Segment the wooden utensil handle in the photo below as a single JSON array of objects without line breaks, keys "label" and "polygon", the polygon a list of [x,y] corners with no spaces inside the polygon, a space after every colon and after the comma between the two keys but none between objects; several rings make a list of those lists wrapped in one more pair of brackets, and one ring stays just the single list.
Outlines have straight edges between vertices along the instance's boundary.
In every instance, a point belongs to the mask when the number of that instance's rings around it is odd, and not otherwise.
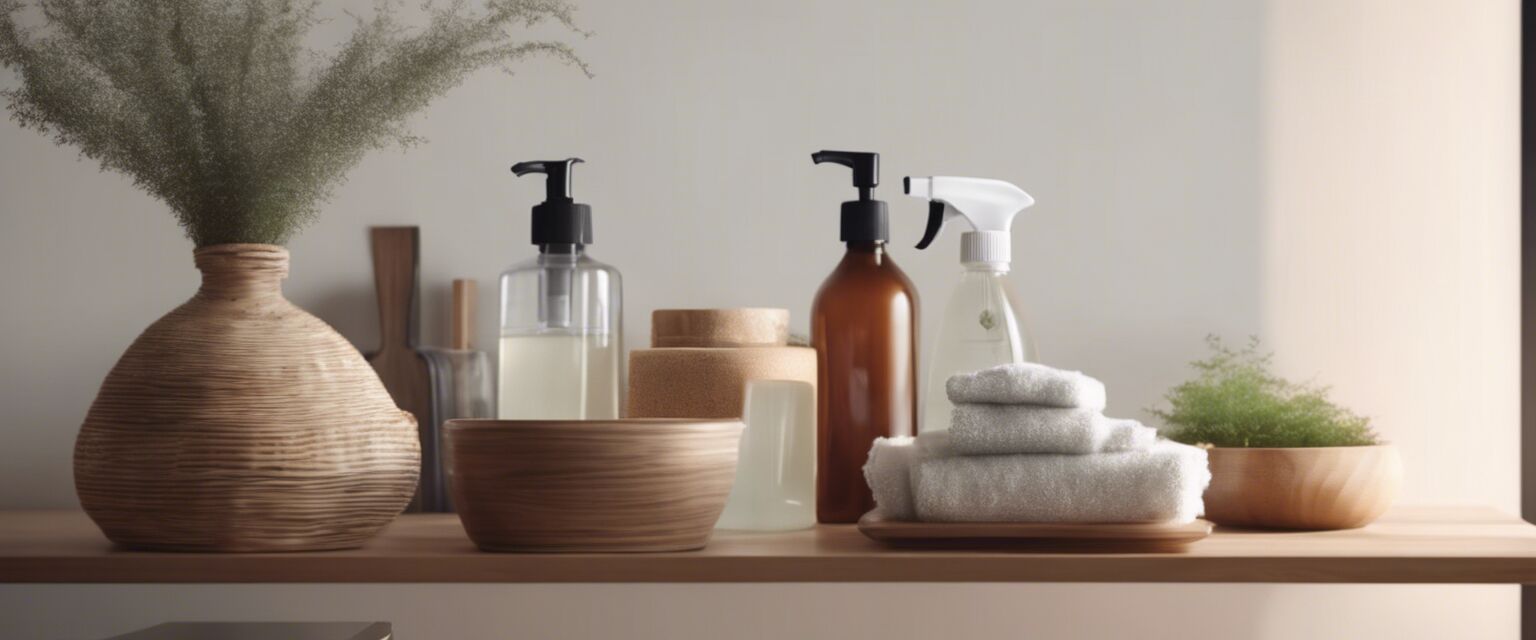
[{"label": "wooden utensil handle", "polygon": [[419,272],[419,227],[374,227],[370,229],[372,254],[380,316],[381,350],[394,347],[414,347],[417,336],[417,296]]},{"label": "wooden utensil handle", "polygon": [[452,305],[450,325],[450,347],[459,350],[467,350],[471,348],[473,339],[475,306],[477,291],[476,281],[472,279],[455,279],[452,286]]}]

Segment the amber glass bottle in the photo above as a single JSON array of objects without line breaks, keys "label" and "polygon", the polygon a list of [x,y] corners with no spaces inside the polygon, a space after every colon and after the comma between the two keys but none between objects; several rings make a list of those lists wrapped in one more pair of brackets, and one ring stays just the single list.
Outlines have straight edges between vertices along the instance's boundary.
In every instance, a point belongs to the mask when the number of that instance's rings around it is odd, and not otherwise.
[{"label": "amber glass bottle", "polygon": [[818,292],[813,308],[812,340],[818,354],[818,521],[826,523],[852,523],[875,506],[862,471],[874,438],[912,434],[916,415],[917,297],[912,283],[888,256],[883,243],[859,245],[850,244],[846,255]]},{"label": "amber glass bottle", "polygon": [[812,340],[818,356],[818,439],[817,516],[822,523],[853,523],[875,506],[862,471],[874,439],[914,433],[917,405],[917,373],[916,362],[918,301],[914,286],[887,254],[888,226],[885,203],[871,199],[871,192],[878,182],[878,155],[871,153],[825,151],[812,155],[816,162],[834,162],[852,167],[861,199],[842,203],[842,240],[847,243],[847,254],[818,290],[812,309]]}]

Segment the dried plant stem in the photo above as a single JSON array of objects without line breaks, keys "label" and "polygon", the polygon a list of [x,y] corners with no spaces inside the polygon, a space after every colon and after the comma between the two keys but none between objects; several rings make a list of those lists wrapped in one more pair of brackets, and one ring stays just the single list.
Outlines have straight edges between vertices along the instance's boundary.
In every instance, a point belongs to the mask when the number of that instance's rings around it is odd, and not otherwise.
[{"label": "dried plant stem", "polygon": [[[370,17],[360,17],[350,38],[315,66],[300,41],[317,22],[315,0],[0,0],[0,65],[17,72],[21,86],[0,93],[13,119],[129,177],[169,206],[198,246],[229,243],[281,244],[317,215],[319,207],[368,150],[417,141],[407,132],[405,119],[482,67],[510,65],[534,54],[551,57],[590,72],[565,42],[514,40],[511,31],[552,21],[582,35],[565,0],[489,0],[481,10],[469,10],[463,1],[426,5],[427,25],[413,31],[400,23],[392,3],[383,3]],[[22,26],[28,12],[41,16],[33,29]]]}]

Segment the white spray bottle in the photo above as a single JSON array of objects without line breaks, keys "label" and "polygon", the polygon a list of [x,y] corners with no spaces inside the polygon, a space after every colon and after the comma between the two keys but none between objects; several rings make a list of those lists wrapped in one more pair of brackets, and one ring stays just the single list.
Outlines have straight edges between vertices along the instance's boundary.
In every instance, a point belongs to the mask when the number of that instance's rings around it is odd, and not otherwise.
[{"label": "white spray bottle", "polygon": [[984,369],[1000,364],[1035,361],[1036,353],[1015,294],[1006,276],[1010,270],[1011,222],[1018,213],[1034,204],[1034,199],[1014,184],[989,178],[939,177],[904,177],[904,193],[931,201],[926,232],[917,249],[927,249],[950,220],[962,216],[974,230],[961,234],[962,278],[946,305],[928,367],[924,415],[919,432],[949,430],[952,406],[946,395],[946,381],[953,374]]}]

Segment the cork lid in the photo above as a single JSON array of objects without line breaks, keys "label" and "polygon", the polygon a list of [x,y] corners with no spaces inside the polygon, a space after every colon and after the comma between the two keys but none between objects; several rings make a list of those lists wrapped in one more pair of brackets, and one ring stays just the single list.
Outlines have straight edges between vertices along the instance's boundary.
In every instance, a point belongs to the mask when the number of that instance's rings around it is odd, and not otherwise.
[{"label": "cork lid", "polygon": [[785,309],[757,308],[734,309],[661,309],[653,312],[651,347],[656,348],[720,348],[784,346],[788,344],[789,311]]}]

